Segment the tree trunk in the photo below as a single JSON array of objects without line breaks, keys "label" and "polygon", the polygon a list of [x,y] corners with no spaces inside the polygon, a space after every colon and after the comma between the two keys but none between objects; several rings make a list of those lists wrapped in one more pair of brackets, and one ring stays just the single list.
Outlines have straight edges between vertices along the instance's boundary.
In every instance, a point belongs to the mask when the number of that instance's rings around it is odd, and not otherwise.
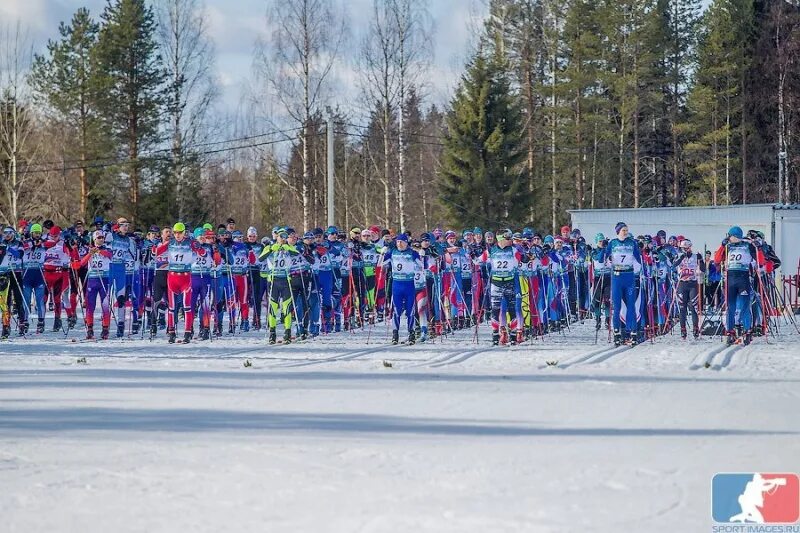
[{"label": "tree trunk", "polygon": [[557,100],[555,91],[556,83],[556,66],[555,54],[551,58],[551,119],[550,123],[551,135],[551,193],[551,222],[553,235],[556,233],[557,221],[557,186],[556,157],[557,111],[556,110]]},{"label": "tree trunk", "polygon": [[[639,97],[638,92],[633,95],[634,106],[633,113],[633,163],[634,185],[634,208],[640,208],[640,159],[639,124],[640,120],[639,111]],[[633,70],[634,80],[633,87],[636,92],[638,89],[638,77],[639,73],[638,68],[638,49],[634,56],[634,63]]]},{"label": "tree trunk", "polygon": [[590,205],[593,210],[595,208],[596,190],[596,169],[598,146],[597,121],[595,122],[594,129],[593,154],[592,152],[592,166],[591,173],[592,171],[591,186],[591,203]]},{"label": "tree trunk", "polygon": [[578,152],[577,156],[576,179],[576,187],[577,205],[578,209],[583,209],[584,205],[584,194],[583,156],[584,152],[582,133],[582,109],[581,105],[582,101],[581,91],[579,87],[576,94],[576,112],[575,116],[576,138],[576,145]]}]

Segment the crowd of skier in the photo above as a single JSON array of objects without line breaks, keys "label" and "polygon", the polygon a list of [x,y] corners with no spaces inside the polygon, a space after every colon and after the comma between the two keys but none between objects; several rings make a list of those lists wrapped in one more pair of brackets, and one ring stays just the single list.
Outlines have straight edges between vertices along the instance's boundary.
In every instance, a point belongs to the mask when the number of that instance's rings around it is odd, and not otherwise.
[{"label": "crowd of skier", "polygon": [[[391,321],[392,343],[399,344],[401,328],[406,343],[422,342],[459,330],[488,324],[494,345],[519,344],[539,336],[568,331],[576,321],[593,320],[596,331],[607,330],[615,345],[639,343],[671,332],[677,324],[684,339],[705,333],[726,335],[727,342],[749,344],[754,336],[764,335],[781,297],[775,286],[774,272],[781,262],[760,232],[732,226],[717,250],[698,253],[689,238],[658,233],[633,237],[624,223],[617,223],[613,235],[596,234],[588,243],[579,230],[564,226],[558,235],[542,235],[530,229],[485,231],[478,227],[457,232],[437,229],[420,234],[398,233],[376,226],[341,230],[333,226],[301,233],[288,226],[276,226],[264,237],[252,226],[242,233],[232,218],[217,227],[207,224],[190,229],[182,222],[135,232],[124,216],[110,223],[98,217],[89,228],[80,220],[64,230],[49,220],[40,224],[21,220],[17,228],[5,226],[0,247],[0,304],[3,339],[9,339],[14,324],[19,337],[44,332],[46,311],[52,311],[52,331],[68,332],[83,326],[86,339],[95,339],[95,315],[99,307],[100,339],[108,339],[113,326],[116,338],[136,336],[154,338],[165,328],[168,342],[202,340],[265,328],[269,343],[291,342]],[[182,340],[177,329],[182,320]]]}]

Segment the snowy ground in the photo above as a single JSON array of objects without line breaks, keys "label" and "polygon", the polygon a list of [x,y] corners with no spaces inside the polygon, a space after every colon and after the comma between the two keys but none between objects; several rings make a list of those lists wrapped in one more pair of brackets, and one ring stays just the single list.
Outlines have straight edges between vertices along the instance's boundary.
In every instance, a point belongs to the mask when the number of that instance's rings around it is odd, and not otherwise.
[{"label": "snowy ground", "polygon": [[491,348],[485,329],[478,345],[466,330],[435,344],[387,347],[385,326],[367,332],[337,334],[309,343],[267,347],[262,333],[220,341],[168,346],[163,339],[73,344],[55,333],[0,344],[0,530],[16,532],[235,531],[438,531],[710,531],[710,481],[718,471],[800,471],[799,403],[800,339],[785,327],[783,339],[757,339],[752,346],[726,349],[716,340],[684,341],[672,336],[632,349],[612,349],[604,337],[595,346],[593,329],[587,323],[568,334],[513,348]]}]

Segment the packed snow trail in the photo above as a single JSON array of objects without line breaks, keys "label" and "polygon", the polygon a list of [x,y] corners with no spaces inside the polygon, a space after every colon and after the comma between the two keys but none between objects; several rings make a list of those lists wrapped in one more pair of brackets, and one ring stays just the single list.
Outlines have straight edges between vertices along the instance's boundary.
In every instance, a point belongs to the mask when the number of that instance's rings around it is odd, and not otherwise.
[{"label": "packed snow trail", "polygon": [[341,333],[298,344],[267,346],[262,332],[189,345],[167,345],[162,335],[155,339],[75,343],[51,333],[0,343],[0,510],[4,531],[377,531],[626,531],[708,531],[711,527],[709,486],[714,473],[722,471],[797,471],[800,449],[797,388],[800,383],[800,338],[787,334],[767,344],[759,338],[750,346],[729,348],[715,339],[683,340],[672,334],[633,348],[613,348],[587,324],[574,327],[568,336],[556,335],[511,347],[492,347],[483,327],[474,343],[474,329],[413,346],[390,346],[383,326],[370,332]]}]

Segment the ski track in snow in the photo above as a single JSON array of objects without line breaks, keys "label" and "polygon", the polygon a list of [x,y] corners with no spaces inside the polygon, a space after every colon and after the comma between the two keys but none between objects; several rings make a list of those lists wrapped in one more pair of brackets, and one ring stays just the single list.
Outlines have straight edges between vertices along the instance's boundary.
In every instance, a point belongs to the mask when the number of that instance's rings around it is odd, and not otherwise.
[{"label": "ski track in snow", "polygon": [[729,347],[715,339],[683,340],[672,334],[635,347],[614,347],[588,323],[572,325],[569,333],[529,340],[519,346],[492,347],[488,327],[460,331],[416,345],[390,345],[386,328],[326,335],[310,341],[268,346],[263,331],[223,337],[211,342],[167,345],[162,330],[156,338],[74,343],[53,332],[0,343],[0,514],[4,532],[252,531],[419,532],[708,531],[711,525],[708,484],[719,471],[795,471],[800,444],[796,407],[800,380],[800,336],[790,333]]}]

